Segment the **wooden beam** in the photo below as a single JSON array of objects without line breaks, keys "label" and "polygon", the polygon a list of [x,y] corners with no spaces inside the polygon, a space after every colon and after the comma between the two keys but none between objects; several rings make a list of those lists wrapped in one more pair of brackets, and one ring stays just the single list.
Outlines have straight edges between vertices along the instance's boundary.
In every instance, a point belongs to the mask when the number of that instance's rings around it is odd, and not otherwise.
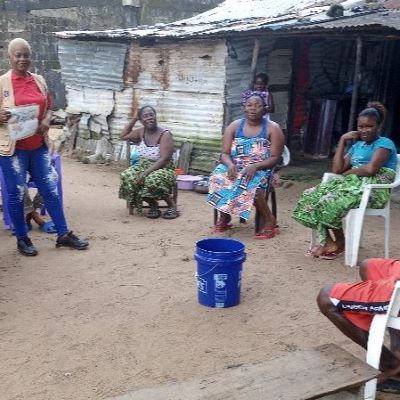
[{"label": "wooden beam", "polygon": [[362,49],[362,36],[357,36],[356,55],[355,68],[354,72],[353,85],[350,114],[348,124],[348,131],[353,130],[354,123],[356,116],[357,105],[359,88],[361,80],[361,71]]},{"label": "wooden beam", "polygon": [[258,59],[260,47],[260,39],[255,37],[254,42],[253,52],[251,65],[250,80],[250,87],[254,80],[256,74]]}]

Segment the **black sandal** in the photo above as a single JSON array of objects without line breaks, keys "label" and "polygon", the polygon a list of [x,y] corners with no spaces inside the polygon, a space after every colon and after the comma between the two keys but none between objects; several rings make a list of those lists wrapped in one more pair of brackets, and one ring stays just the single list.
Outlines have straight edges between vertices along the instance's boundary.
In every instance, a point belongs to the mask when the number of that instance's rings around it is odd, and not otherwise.
[{"label": "black sandal", "polygon": [[169,208],[164,212],[162,217],[165,219],[175,219],[175,218],[179,217],[180,214],[179,211],[174,208]]},{"label": "black sandal", "polygon": [[149,211],[147,213],[146,217],[152,219],[156,219],[160,217],[161,216],[161,212],[158,208],[154,207],[150,207]]}]

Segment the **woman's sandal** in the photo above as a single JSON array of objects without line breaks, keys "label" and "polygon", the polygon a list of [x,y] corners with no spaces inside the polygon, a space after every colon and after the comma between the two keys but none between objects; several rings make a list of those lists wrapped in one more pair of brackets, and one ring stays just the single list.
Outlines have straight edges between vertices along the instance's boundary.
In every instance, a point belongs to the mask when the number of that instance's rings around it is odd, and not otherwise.
[{"label": "woman's sandal", "polygon": [[146,217],[152,219],[156,219],[160,217],[161,216],[161,212],[158,208],[154,207],[150,207],[146,215]]},{"label": "woman's sandal", "polygon": [[319,246],[315,246],[317,247],[309,248],[305,254],[305,256],[310,257],[319,257],[317,256],[316,255],[317,251],[319,250]]},{"label": "woman's sandal", "polygon": [[218,221],[214,228],[213,232],[220,233],[224,232],[233,228],[233,226],[232,224],[228,222]]},{"label": "woman's sandal", "polygon": [[344,250],[339,250],[339,251],[327,253],[324,253],[319,256],[316,256],[317,258],[325,260],[333,260],[337,258],[344,253]]},{"label": "woman's sandal", "polygon": [[178,210],[174,208],[167,208],[167,210],[163,213],[162,217],[165,219],[174,219],[180,216],[180,214]]},{"label": "woman's sandal", "polygon": [[280,232],[279,228],[275,227],[273,228],[265,228],[255,236],[255,239],[261,240],[266,239],[270,239],[280,234]]}]

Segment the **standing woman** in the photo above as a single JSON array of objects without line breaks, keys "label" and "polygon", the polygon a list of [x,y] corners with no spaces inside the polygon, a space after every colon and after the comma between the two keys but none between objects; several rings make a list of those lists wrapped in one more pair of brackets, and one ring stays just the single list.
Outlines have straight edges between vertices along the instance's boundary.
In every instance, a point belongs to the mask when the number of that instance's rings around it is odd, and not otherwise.
[{"label": "standing woman", "polygon": [[270,183],[272,169],[279,161],[283,151],[284,143],[284,136],[279,125],[265,117],[265,94],[261,92],[249,92],[245,100],[245,118],[233,121],[227,128],[223,137],[222,153],[220,158],[221,162],[213,172],[209,182],[209,194],[206,201],[220,211],[220,218],[215,227],[215,232],[223,232],[231,228],[231,213],[247,220],[250,216],[251,209],[254,203],[262,218],[263,223],[256,235],[256,239],[269,239],[279,234],[275,218],[268,207],[263,190],[267,190]]},{"label": "standing woman", "polygon": [[[142,211],[144,201],[149,204],[150,208],[147,214],[148,218],[155,219],[161,216],[165,219],[176,219],[179,215],[176,205],[170,193],[175,185],[176,181],[175,170],[172,160],[174,149],[174,144],[171,132],[167,129],[158,126],[156,111],[152,106],[143,106],[123,130],[120,137],[123,140],[127,140],[138,144],[139,162],[121,173],[121,182],[119,192],[119,197],[126,200],[140,212]],[[164,200],[168,206],[167,210],[162,214],[158,206],[158,200]],[[144,127],[133,129],[135,125],[139,120]]]},{"label": "standing woman", "polygon": [[[55,247],[68,247],[81,250],[88,248],[88,242],[80,239],[68,229],[57,187],[57,183],[51,168],[48,148],[45,142],[51,119],[50,98],[46,83],[42,76],[28,72],[31,62],[31,47],[27,41],[17,37],[9,43],[8,53],[12,69],[0,77],[0,164],[8,193],[8,199],[11,219],[13,223],[17,240],[17,248],[20,253],[27,256],[35,256],[38,252],[28,236],[24,215],[24,191],[28,171],[44,200],[45,205],[54,223],[58,235]],[[33,135],[24,139],[13,141],[9,137],[6,125],[11,116],[7,108],[26,105],[39,105],[38,128]]]}]

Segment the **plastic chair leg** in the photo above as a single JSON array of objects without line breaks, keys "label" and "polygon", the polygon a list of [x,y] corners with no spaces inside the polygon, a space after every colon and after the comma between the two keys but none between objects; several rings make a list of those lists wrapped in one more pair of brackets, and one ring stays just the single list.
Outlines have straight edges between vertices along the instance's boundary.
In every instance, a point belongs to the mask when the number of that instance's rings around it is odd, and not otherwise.
[{"label": "plastic chair leg", "polygon": [[385,214],[387,215],[383,215],[384,221],[384,256],[385,258],[389,258],[389,246],[390,226],[390,211],[389,208]]},{"label": "plastic chair leg", "polygon": [[311,232],[310,248],[308,249],[312,250],[312,249],[317,246],[318,242],[318,234],[316,230],[312,229]]},{"label": "plastic chair leg", "polygon": [[[367,353],[366,362],[374,368],[379,369],[382,348],[384,340],[385,331],[387,320],[387,315],[376,315],[373,320],[370,330],[368,341]],[[372,379],[365,384],[364,395],[364,400],[374,400],[376,396],[376,391],[377,379]]]},{"label": "plastic chair leg", "polygon": [[[277,218],[277,206],[276,193],[274,188],[272,188],[271,192],[270,190],[271,207],[271,211],[276,220]],[[267,195],[268,197],[268,194]]]},{"label": "plastic chair leg", "polygon": [[362,229],[363,223],[363,218],[357,210],[351,210],[346,217],[346,227],[345,242],[346,240],[345,249],[345,264],[352,267],[357,266],[359,248]]},{"label": "plastic chair leg", "polygon": [[217,223],[218,221],[218,210],[214,208],[214,227]]}]

